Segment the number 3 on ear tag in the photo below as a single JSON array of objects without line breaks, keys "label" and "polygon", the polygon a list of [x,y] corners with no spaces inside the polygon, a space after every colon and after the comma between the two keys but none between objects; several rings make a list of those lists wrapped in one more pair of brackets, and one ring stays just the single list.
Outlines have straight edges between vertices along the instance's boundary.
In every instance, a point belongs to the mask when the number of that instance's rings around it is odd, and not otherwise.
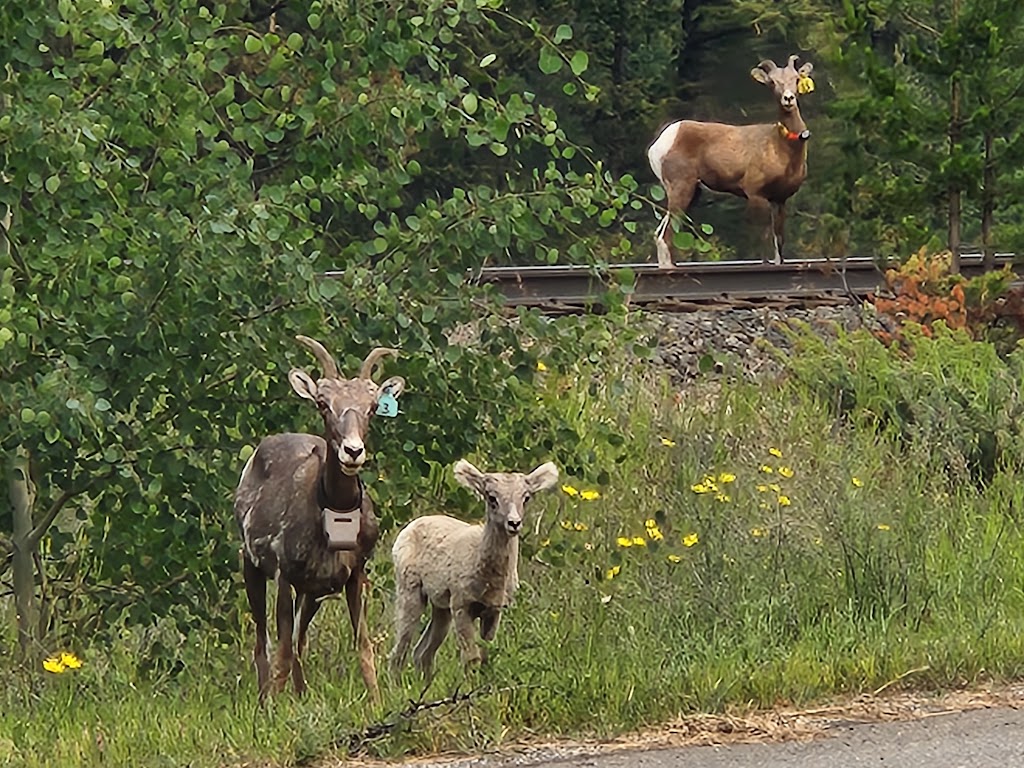
[{"label": "number 3 on ear tag", "polygon": [[398,414],[398,401],[392,393],[390,387],[385,387],[384,391],[378,399],[376,414],[385,417],[396,417]]}]

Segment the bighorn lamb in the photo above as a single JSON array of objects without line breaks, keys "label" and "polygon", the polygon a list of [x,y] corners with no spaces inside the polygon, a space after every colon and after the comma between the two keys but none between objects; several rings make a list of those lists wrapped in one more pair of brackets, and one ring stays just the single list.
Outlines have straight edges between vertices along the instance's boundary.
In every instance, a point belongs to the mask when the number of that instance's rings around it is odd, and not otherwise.
[{"label": "bighorn lamb", "polygon": [[[256,641],[253,655],[261,702],[270,689],[282,690],[290,673],[297,694],[306,690],[300,661],[305,645],[307,629],[324,596],[344,591],[363,678],[372,698],[378,699],[375,665],[365,619],[364,591],[365,565],[378,539],[378,524],[371,501],[357,475],[367,457],[364,442],[370,420],[382,398],[390,408],[406,386],[403,378],[395,376],[378,385],[371,379],[374,368],[384,356],[398,353],[390,348],[375,348],[366,358],[356,379],[341,378],[333,356],[318,342],[302,335],[295,338],[314,353],[324,375],[317,382],[300,369],[292,369],[287,376],[297,395],[314,402],[324,420],[324,437],[293,433],[272,435],[263,439],[245,465],[235,494],[234,513],[242,536],[244,581],[255,624]],[[344,551],[332,547],[324,523],[325,514],[349,512],[352,520],[359,510],[359,530],[354,542],[343,542]],[[266,601],[266,579],[277,579],[276,617],[278,642],[274,680],[270,679]]]},{"label": "bighorn lamb", "polygon": [[684,120],[671,123],[664,128],[648,150],[649,164],[666,191],[668,211],[656,230],[655,236],[659,266],[668,267],[673,265],[671,254],[672,218],[688,209],[699,193],[701,184],[710,189],[746,198],[753,209],[769,208],[774,249],[773,262],[781,264],[784,239],[785,203],[800,187],[806,176],[806,143],[811,134],[800,115],[796,96],[813,91],[812,64],[806,63],[796,70],[797,55],[791,55],[786,67],[780,68],[771,60],[762,61],[750,72],[754,79],[772,89],[778,105],[777,123],[739,126]]},{"label": "bighorn lamb", "polygon": [[483,498],[486,503],[485,523],[474,525],[443,515],[424,516],[408,523],[398,535],[392,549],[396,583],[396,641],[391,657],[392,671],[397,672],[402,666],[428,600],[431,606],[431,617],[414,650],[414,665],[430,680],[434,657],[454,619],[456,637],[462,661],[467,665],[485,660],[485,654],[475,640],[474,620],[480,619],[480,636],[487,641],[494,640],[503,608],[509,604],[518,585],[518,535],[522,527],[524,507],[533,495],[557,484],[558,471],[554,463],[545,463],[526,475],[519,473],[484,473],[463,459],[453,466],[457,481]]}]

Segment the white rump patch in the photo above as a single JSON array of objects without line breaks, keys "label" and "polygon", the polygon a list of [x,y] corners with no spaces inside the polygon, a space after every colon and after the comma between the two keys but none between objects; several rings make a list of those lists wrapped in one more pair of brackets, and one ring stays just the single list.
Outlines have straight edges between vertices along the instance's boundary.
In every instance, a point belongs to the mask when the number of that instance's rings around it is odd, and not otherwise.
[{"label": "white rump patch", "polygon": [[665,127],[665,128],[648,150],[648,158],[650,166],[659,180],[663,182],[662,171],[662,167],[664,159],[674,144],[680,127],[681,121],[677,121]]}]

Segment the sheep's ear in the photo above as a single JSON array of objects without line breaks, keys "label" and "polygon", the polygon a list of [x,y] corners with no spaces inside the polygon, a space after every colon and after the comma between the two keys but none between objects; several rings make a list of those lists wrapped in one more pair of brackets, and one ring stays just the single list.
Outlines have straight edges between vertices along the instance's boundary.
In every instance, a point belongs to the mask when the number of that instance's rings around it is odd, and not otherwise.
[{"label": "sheep's ear", "polygon": [[293,369],[289,371],[288,378],[294,391],[302,398],[315,401],[317,392],[317,384],[310,376],[300,369]]},{"label": "sheep's ear", "polygon": [[482,496],[484,492],[484,481],[485,475],[478,469],[468,461],[461,459],[454,465],[453,472],[456,479],[461,485],[474,491],[478,494]]},{"label": "sheep's ear", "polygon": [[813,70],[813,63],[807,62],[800,67],[798,71],[798,76],[803,77],[809,77]]},{"label": "sheep's ear", "polygon": [[526,478],[527,484],[532,492],[537,492],[551,488],[558,482],[559,472],[555,464],[550,461],[534,469]]},{"label": "sheep's ear", "polygon": [[751,70],[751,75],[754,80],[765,85],[772,85],[771,75],[779,68],[772,60],[762,60],[756,67]]},{"label": "sheep's ear", "polygon": [[379,392],[383,393],[385,389],[390,388],[391,394],[395,398],[399,397],[404,390],[405,386],[405,379],[400,376],[392,376],[379,385]]}]

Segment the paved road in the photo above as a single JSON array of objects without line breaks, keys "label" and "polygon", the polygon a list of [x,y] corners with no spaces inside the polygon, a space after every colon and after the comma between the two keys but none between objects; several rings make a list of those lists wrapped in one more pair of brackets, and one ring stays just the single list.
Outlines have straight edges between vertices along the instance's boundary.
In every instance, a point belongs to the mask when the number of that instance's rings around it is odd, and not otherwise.
[{"label": "paved road", "polygon": [[856,768],[862,766],[879,766],[883,768],[1024,768],[1024,710],[995,708],[932,716],[917,721],[842,725],[830,728],[827,734],[808,742],[677,747],[647,750],[619,750],[603,753],[567,756],[556,751],[466,759],[444,764],[448,768],[523,768],[529,766],[556,766],[566,768]]}]

